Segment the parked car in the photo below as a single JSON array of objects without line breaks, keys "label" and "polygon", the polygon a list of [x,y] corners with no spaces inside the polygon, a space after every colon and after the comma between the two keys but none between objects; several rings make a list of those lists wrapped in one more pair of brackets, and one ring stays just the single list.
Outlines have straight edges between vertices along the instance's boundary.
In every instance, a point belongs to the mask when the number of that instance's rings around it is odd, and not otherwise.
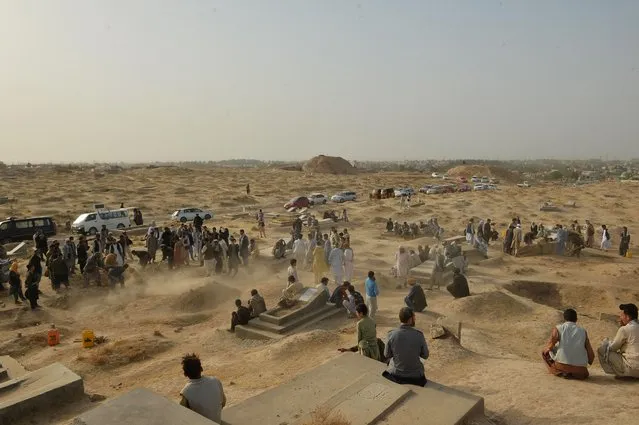
[{"label": "parked car", "polygon": [[327,196],[323,194],[319,193],[313,193],[308,196],[308,198],[311,206],[312,205],[317,205],[326,204],[328,200]]},{"label": "parked car", "polygon": [[401,188],[399,189],[395,189],[394,193],[395,197],[407,196],[411,196],[414,195],[415,191],[411,188]]},{"label": "parked car", "polygon": [[481,178],[481,183],[486,183],[487,185],[490,181],[490,179],[489,178],[484,176],[484,177]]},{"label": "parked car", "polygon": [[488,185],[479,183],[480,184],[475,184],[473,188],[474,191],[486,190],[488,189]]},{"label": "parked car", "polygon": [[473,183],[480,183],[481,181],[481,179],[480,178],[476,176],[472,176],[471,181]]},{"label": "parked car", "polygon": [[292,199],[285,204],[284,203],[284,208],[288,210],[288,209],[293,208],[300,208],[298,209],[310,207],[309,206],[311,205],[309,198],[305,196],[301,196],[293,198]]},{"label": "parked car", "polygon": [[487,190],[496,190],[499,188],[496,185],[492,184],[487,184],[489,185],[485,185],[487,186]]},{"label": "parked car", "polygon": [[426,191],[426,194],[439,194],[443,193],[443,190],[441,186],[433,186]]},{"label": "parked car", "polygon": [[490,178],[489,181],[490,184],[498,184],[499,182],[499,180],[495,178]]},{"label": "parked car", "polygon": [[517,184],[517,186],[523,188],[527,188],[531,187],[529,183],[527,182],[529,181],[525,181],[522,183]]},{"label": "parked car", "polygon": [[434,178],[441,178],[441,175],[439,173],[435,172],[434,172],[430,175]]},{"label": "parked car", "polygon": [[421,193],[427,193],[428,190],[434,186],[430,184],[427,184],[420,188],[419,191]]},{"label": "parked car", "polygon": [[444,180],[448,180],[449,178],[450,177],[446,174],[443,174],[441,178]]},{"label": "parked car", "polygon": [[355,201],[356,199],[356,193],[351,191],[343,191],[345,192],[340,192],[336,194],[331,197],[331,201],[340,203],[348,201]]},{"label": "parked car", "polygon": [[129,214],[133,212],[134,208],[120,208],[111,210],[104,208],[103,204],[94,205],[95,211],[84,213],[78,216],[72,224],[71,229],[74,233],[96,235],[104,225],[108,230],[121,229],[131,227],[133,217]]},{"label": "parked car", "polygon": [[468,184],[460,184],[457,190],[459,192],[463,192],[472,191],[472,187]]},{"label": "parked car", "polygon": [[204,220],[208,220],[213,218],[213,212],[207,210],[203,210],[199,208],[185,208],[174,211],[171,217],[173,220],[177,220],[184,223],[184,222],[191,221],[198,215]]},{"label": "parked car", "polygon": [[0,243],[6,243],[16,241],[31,240],[38,229],[42,230],[47,237],[56,235],[57,230],[57,226],[51,217],[47,216],[40,216],[36,217],[32,217],[22,218],[10,217],[3,221],[0,221]]}]

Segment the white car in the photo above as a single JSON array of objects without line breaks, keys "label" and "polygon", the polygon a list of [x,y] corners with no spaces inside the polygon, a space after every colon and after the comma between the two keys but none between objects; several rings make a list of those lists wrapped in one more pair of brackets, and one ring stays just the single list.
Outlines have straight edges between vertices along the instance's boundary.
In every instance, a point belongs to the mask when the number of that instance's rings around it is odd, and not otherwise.
[{"label": "white car", "polygon": [[444,180],[448,180],[449,178],[450,177],[446,174],[444,174],[443,176],[442,174],[442,179]]},{"label": "white car", "polygon": [[214,215],[213,212],[207,210],[203,210],[199,208],[185,208],[174,211],[171,216],[171,219],[179,221],[183,223],[189,221],[191,221],[198,215],[204,220],[212,219]]},{"label": "white car", "polygon": [[529,185],[528,181],[524,181],[523,183],[517,184],[518,187],[523,188],[528,188],[530,187],[530,183]]},{"label": "white car", "polygon": [[435,172],[434,172],[430,175],[434,178],[441,178],[441,175],[439,173]]},{"label": "white car", "polygon": [[476,176],[472,176],[471,181],[473,183],[480,183],[481,181],[481,179],[480,178]]},{"label": "white car", "polygon": [[335,202],[340,203],[348,201],[355,201],[356,199],[356,193],[351,191],[343,191],[345,192],[340,192],[336,194],[331,197],[331,201]]},{"label": "white car", "polygon": [[487,190],[488,190],[488,185],[484,184],[475,184],[474,188],[473,189],[474,191]]},{"label": "white car", "polygon": [[311,205],[317,205],[326,204],[328,201],[328,197],[323,194],[319,193],[313,193],[308,196],[309,201]]}]

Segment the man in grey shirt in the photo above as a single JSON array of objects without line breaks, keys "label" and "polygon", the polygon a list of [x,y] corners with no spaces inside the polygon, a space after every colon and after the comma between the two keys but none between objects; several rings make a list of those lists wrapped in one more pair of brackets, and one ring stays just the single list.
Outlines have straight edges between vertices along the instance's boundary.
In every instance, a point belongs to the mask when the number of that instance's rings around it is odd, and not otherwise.
[{"label": "man in grey shirt", "polygon": [[404,307],[399,311],[399,317],[401,324],[399,327],[389,332],[384,354],[387,359],[390,359],[388,367],[383,376],[388,379],[399,384],[410,384],[424,387],[427,382],[424,371],[424,366],[420,359],[427,359],[429,356],[429,351],[423,333],[415,328],[415,316],[412,308]]}]

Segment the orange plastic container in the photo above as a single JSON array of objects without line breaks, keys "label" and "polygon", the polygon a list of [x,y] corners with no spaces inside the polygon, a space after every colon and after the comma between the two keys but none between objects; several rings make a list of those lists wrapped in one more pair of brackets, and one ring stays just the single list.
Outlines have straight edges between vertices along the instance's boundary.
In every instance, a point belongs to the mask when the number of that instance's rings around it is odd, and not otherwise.
[{"label": "orange plastic container", "polygon": [[52,325],[50,330],[48,332],[48,336],[47,338],[49,347],[50,346],[54,346],[59,344],[60,340],[60,332],[55,327],[55,325]]}]

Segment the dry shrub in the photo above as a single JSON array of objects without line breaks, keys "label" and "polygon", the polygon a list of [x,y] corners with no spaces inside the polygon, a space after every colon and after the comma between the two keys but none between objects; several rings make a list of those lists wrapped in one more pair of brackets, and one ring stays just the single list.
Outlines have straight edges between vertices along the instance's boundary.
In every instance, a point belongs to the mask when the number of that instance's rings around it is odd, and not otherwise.
[{"label": "dry shrub", "polygon": [[319,408],[310,413],[310,420],[303,423],[302,425],[351,425],[351,422],[345,419],[341,413],[332,413],[330,409],[326,408]]},{"label": "dry shrub", "polygon": [[175,343],[165,339],[150,338],[142,337],[140,338],[131,338],[105,344],[91,349],[84,353],[78,354],[78,360],[88,363],[94,366],[107,367],[119,367],[130,363],[143,361],[149,359],[154,355],[169,350]]}]

